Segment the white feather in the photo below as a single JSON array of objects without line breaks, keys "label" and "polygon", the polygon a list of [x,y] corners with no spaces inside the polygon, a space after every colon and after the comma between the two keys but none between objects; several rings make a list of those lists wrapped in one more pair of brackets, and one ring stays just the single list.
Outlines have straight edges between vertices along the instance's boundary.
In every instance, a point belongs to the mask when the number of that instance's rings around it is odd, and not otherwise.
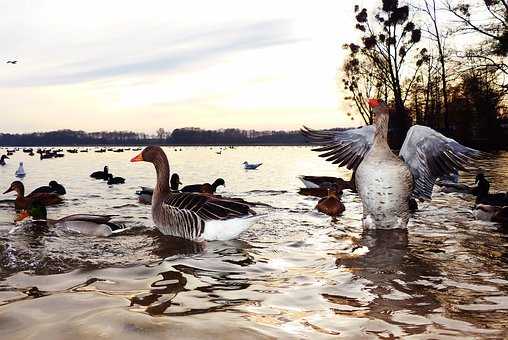
[{"label": "white feather", "polygon": [[252,224],[264,215],[257,215],[241,218],[237,218],[226,220],[210,220],[205,223],[205,229],[202,238],[208,241],[221,240],[221,241],[230,240],[236,238],[243,232],[249,228]]}]

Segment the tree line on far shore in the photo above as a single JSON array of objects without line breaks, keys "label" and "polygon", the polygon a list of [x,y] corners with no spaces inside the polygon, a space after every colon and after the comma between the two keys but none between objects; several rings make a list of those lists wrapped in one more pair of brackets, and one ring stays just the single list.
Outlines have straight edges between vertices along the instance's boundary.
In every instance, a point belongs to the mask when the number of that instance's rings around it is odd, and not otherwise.
[{"label": "tree line on far shore", "polygon": [[187,128],[175,129],[169,134],[162,127],[153,135],[128,131],[96,132],[90,132],[71,130],[64,130],[19,134],[0,133],[0,146],[80,146],[111,145],[121,146],[134,145],[152,145],[156,144],[163,145],[305,145],[306,141],[299,131],[262,131],[234,129],[207,130],[198,128]]}]

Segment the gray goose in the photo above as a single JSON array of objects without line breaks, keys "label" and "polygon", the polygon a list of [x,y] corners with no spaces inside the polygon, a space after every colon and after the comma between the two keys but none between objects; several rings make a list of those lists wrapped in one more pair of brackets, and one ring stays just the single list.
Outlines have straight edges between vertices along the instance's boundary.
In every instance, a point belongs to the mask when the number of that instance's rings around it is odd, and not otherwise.
[{"label": "gray goose", "polygon": [[355,129],[340,131],[317,131],[304,127],[301,132],[314,143],[321,145],[313,151],[321,152],[320,156],[332,162],[356,171],[355,178],[357,189],[363,205],[363,226],[369,228],[389,229],[396,228],[406,228],[410,216],[409,199],[430,200],[436,178],[466,169],[464,167],[474,165],[475,161],[486,155],[482,152],[466,147],[428,127],[416,125],[410,128],[398,156],[391,151],[387,142],[389,115],[388,107],[382,100],[370,99],[369,104],[374,114],[374,124]]},{"label": "gray goose", "polygon": [[153,164],[156,171],[157,179],[152,198],[152,218],[157,228],[164,234],[195,241],[212,240],[227,240],[235,238],[249,227],[251,223],[255,221],[258,216],[245,204],[208,195],[193,193],[171,192],[169,185],[170,170],[168,160],[163,150],[158,146],[148,146],[140,154],[130,160],[133,162],[145,161]]}]

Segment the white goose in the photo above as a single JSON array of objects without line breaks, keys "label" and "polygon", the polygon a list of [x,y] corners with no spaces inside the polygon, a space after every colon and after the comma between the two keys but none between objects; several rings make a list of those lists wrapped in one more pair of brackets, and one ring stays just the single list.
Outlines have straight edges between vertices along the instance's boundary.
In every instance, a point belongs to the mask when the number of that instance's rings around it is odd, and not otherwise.
[{"label": "white goose", "polygon": [[392,228],[406,228],[410,215],[409,202],[410,198],[423,200],[431,198],[433,186],[437,178],[461,170],[465,170],[465,166],[471,166],[475,161],[484,156],[482,152],[466,147],[428,127],[416,125],[410,128],[398,156],[390,150],[387,141],[389,115],[387,105],[381,100],[371,99],[368,104],[373,108],[374,125],[342,131],[316,131],[304,127],[301,132],[315,143],[323,146],[313,149],[314,151],[323,152],[320,156],[340,166],[345,166],[349,169],[356,169],[355,181],[363,207],[363,225],[368,228],[392,229]]},{"label": "white goose", "polygon": [[167,158],[163,150],[157,146],[148,146],[140,154],[130,160],[133,162],[145,161],[153,164],[156,170],[157,180],[152,197],[152,218],[158,229],[164,234],[196,241],[228,240],[236,238],[261,216],[255,214],[248,205],[239,202],[207,195],[195,193],[171,192],[169,185],[170,168]]}]

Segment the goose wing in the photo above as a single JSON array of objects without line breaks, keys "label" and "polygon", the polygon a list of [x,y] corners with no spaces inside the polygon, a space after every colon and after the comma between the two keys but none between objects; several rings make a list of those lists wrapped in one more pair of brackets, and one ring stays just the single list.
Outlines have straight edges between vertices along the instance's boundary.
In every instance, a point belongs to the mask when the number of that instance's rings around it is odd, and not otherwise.
[{"label": "goose wing", "polygon": [[218,198],[211,196],[189,193],[171,193],[164,201],[164,205],[181,210],[191,211],[204,220],[223,220],[233,218],[243,217],[254,213],[249,206],[243,203],[226,199]]},{"label": "goose wing", "polygon": [[360,128],[338,131],[313,130],[304,126],[301,130],[302,134],[310,140],[314,144],[321,145],[311,150],[322,153],[318,156],[325,158],[329,161],[340,166],[345,166],[349,169],[356,169],[372,146],[375,132],[375,126],[369,125]]},{"label": "goose wing", "polygon": [[409,129],[405,140],[399,154],[408,166],[412,174],[414,184],[412,194],[413,198],[431,199],[432,190],[437,178],[446,175],[474,166],[477,161],[487,155],[477,150],[466,147],[455,141],[428,127],[416,125]]}]

